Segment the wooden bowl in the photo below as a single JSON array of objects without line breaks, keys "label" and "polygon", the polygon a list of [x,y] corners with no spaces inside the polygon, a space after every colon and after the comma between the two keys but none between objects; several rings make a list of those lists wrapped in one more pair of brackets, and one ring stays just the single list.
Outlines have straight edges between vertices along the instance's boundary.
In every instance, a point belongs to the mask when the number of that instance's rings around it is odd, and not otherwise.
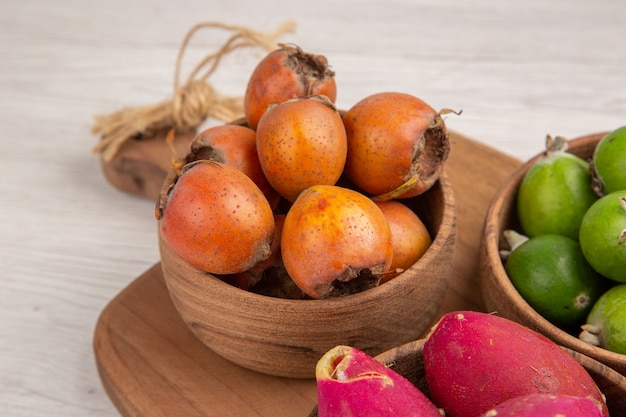
[{"label": "wooden bowl", "polygon": [[[445,172],[431,189],[419,196],[402,201],[422,219],[434,240],[428,250],[414,265],[391,280],[369,290],[346,296],[321,300],[295,300],[270,297],[237,288],[212,275],[194,268],[175,254],[159,233],[159,246],[164,277],[173,302],[184,321],[198,339],[219,355],[243,367],[270,375],[299,378],[313,378],[318,359],[332,347],[339,344],[352,345],[372,355],[418,338],[430,327],[443,300],[454,258],[456,235],[456,212],[453,191]],[[172,172],[163,185],[165,191],[175,177]]]},{"label": "wooden bowl", "polygon": [[[591,358],[567,348],[563,348],[570,354],[583,366],[595,381],[601,392],[605,395],[609,411],[612,416],[622,416],[626,414],[626,377],[605,365]],[[426,339],[419,339],[389,350],[375,357],[379,361],[406,378],[422,391],[425,395],[429,396],[428,386],[425,377],[423,358],[423,347]],[[308,416],[317,417],[317,405]]]},{"label": "wooden bowl", "polygon": [[[525,173],[541,155],[540,153],[515,170],[495,194],[486,214],[481,245],[480,280],[485,305],[488,311],[495,311],[500,315],[525,325],[543,334],[559,344],[596,359],[621,373],[626,375],[626,355],[616,353],[582,342],[578,337],[560,329],[552,324],[533,309],[521,296],[508,278],[498,251],[507,247],[502,238],[502,232],[507,229],[521,230],[517,219],[516,200],[517,191]],[[591,159],[595,146],[606,133],[600,133],[574,139],[569,142],[569,151],[585,159]]]}]

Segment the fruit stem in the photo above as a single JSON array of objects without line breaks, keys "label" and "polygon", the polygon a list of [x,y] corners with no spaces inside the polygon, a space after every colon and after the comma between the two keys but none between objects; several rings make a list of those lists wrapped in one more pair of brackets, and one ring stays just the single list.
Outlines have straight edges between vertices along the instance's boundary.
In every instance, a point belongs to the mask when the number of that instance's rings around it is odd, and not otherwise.
[{"label": "fruit stem", "polygon": [[584,342],[590,344],[594,346],[601,346],[601,342],[600,338],[601,328],[598,326],[591,324],[585,324],[581,326],[582,331],[579,336],[579,339]]},{"label": "fruit stem", "polygon": [[547,155],[559,152],[566,152],[569,146],[568,141],[565,137],[560,136],[556,136],[554,139],[549,133],[546,137],[546,153]]},{"label": "fruit stem", "polygon": [[394,199],[400,196],[417,184],[420,179],[418,174],[416,174],[411,177],[405,182],[395,189],[386,193],[370,198],[374,201],[382,202]]},{"label": "fruit stem", "polygon": [[503,230],[503,236],[506,241],[510,247],[510,251],[512,252],[524,243],[530,239],[526,236],[511,229]]},{"label": "fruit stem", "polygon": [[461,115],[463,111],[461,110],[455,110],[448,108],[442,108],[438,113],[439,115],[443,115],[452,113],[458,116],[459,115]]},{"label": "fruit stem", "polygon": [[462,114],[462,110],[457,111],[449,108],[442,108],[437,114],[434,118],[429,124],[429,129],[440,129],[443,127],[444,123],[442,116],[448,114],[452,113],[458,116]]}]

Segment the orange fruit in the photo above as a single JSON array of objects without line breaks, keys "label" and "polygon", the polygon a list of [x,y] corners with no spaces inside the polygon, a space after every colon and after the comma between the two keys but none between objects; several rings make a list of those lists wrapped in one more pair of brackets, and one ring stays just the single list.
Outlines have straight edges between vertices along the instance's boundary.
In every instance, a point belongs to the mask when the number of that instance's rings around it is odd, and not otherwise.
[{"label": "orange fruit", "polygon": [[259,122],[257,129],[257,150],[261,166],[268,181],[277,192],[292,203],[301,191],[310,186],[319,184],[334,185],[341,175],[345,164],[347,149],[346,134],[341,117],[332,103],[322,95],[290,100],[271,106]]},{"label": "orange fruit", "polygon": [[298,287],[312,298],[325,298],[346,293],[357,292],[378,284],[377,275],[388,271],[392,261],[393,251],[391,232],[384,214],[372,200],[357,191],[333,185],[317,185],[308,188],[301,193],[287,213],[283,227],[281,244],[283,261],[286,270]]},{"label": "orange fruit", "polygon": [[192,162],[196,160],[211,160],[232,166],[240,170],[250,177],[266,196],[272,207],[277,207],[280,196],[271,186],[265,177],[259,161],[256,146],[256,132],[246,126],[231,124],[226,124],[210,127],[200,132],[193,140],[190,145],[190,151],[186,158],[186,162]]},{"label": "orange fruit", "polygon": [[393,258],[390,270],[405,270],[409,268],[418,261],[431,245],[432,241],[431,237],[425,225],[415,212],[405,205],[395,199],[382,202],[376,202],[388,221],[392,236],[393,252]]},{"label": "orange fruit", "polygon": [[280,44],[279,49],[271,52],[260,61],[249,78],[244,97],[244,111],[248,124],[252,129],[256,129],[259,121],[270,105],[299,97],[315,95],[325,95],[334,103],[336,96],[336,84],[333,73],[325,56],[306,52],[297,46]]},{"label": "orange fruit", "polygon": [[173,186],[161,209],[159,226],[163,238],[176,254],[191,265],[204,271],[216,274],[233,274],[247,270],[269,257],[271,244],[274,234],[274,218],[271,207],[263,194],[250,178],[241,171],[231,166],[211,161],[198,161],[185,166],[180,176]]},{"label": "orange fruit", "polygon": [[422,100],[406,93],[382,92],[365,97],[346,112],[343,118],[348,141],[348,153],[345,170],[346,176],[358,187],[371,195],[386,199],[413,197],[429,189],[439,177],[449,153],[450,147],[445,124],[440,114]]}]

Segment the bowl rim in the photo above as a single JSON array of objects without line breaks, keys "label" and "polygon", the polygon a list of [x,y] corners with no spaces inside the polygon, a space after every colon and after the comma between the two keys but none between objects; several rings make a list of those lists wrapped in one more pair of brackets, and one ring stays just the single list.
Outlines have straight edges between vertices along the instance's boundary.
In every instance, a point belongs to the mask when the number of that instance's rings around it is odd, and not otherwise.
[{"label": "bowl rim", "polygon": [[[502,221],[503,212],[507,203],[507,196],[515,194],[526,171],[540,158],[542,153],[539,153],[519,166],[504,182],[496,191],[486,213],[483,229],[483,253],[485,257],[483,276],[491,275],[493,280],[512,302],[510,304],[516,315],[526,317],[532,322],[527,324],[540,332],[547,332],[559,344],[593,358],[610,363],[621,363],[626,367],[626,355],[610,351],[587,343],[551,323],[528,304],[514,286],[506,273],[499,253],[500,245],[500,238],[505,226]],[[602,132],[574,138],[568,141],[570,149],[596,143],[609,132]]]}]

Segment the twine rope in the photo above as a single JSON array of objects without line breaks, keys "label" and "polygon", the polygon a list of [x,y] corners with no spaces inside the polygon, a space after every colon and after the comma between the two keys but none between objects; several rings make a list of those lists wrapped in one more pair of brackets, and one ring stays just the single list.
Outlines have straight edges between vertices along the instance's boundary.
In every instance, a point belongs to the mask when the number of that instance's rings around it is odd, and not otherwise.
[{"label": "twine rope", "polygon": [[[170,130],[169,137],[177,132],[185,132],[198,128],[209,116],[224,121],[230,121],[243,116],[243,97],[230,97],[221,95],[207,80],[215,72],[224,56],[237,49],[248,47],[259,47],[269,52],[277,48],[277,38],[286,33],[295,31],[295,22],[287,21],[277,28],[274,32],[266,33],[242,26],[225,24],[220,22],[203,22],[195,25],[186,33],[177,56],[174,77],[174,94],[172,99],[163,101],[154,105],[130,107],[108,114],[95,116],[95,122],[91,132],[100,134],[102,138],[93,149],[93,153],[100,153],[105,161],[109,161],[114,157],[125,142],[133,138],[152,136],[161,131]],[[193,36],[202,29],[222,29],[233,33],[218,50],[205,56],[192,70],[185,82],[181,86],[180,75],[183,58]]]}]

